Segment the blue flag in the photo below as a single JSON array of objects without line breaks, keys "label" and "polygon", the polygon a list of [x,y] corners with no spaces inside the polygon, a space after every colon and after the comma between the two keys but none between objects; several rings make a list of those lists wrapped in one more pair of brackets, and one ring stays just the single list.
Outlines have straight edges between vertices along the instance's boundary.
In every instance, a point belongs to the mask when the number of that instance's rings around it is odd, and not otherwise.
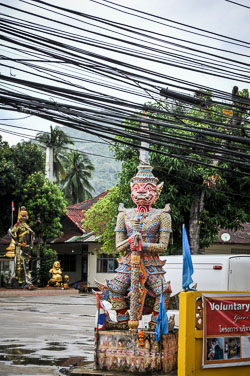
[{"label": "blue flag", "polygon": [[157,325],[155,331],[155,337],[157,342],[159,342],[162,334],[168,334],[168,318],[165,307],[164,300],[164,296],[162,291],[161,293],[159,309],[159,313],[157,319]]},{"label": "blue flag", "polygon": [[190,289],[189,285],[193,282],[192,275],[194,271],[192,261],[190,249],[187,235],[186,230],[184,224],[183,227],[182,241],[183,253],[183,267],[182,284],[182,288],[186,290]]},{"label": "blue flag", "polygon": [[104,328],[105,318],[105,313],[100,313],[98,319],[98,329],[102,329]]}]

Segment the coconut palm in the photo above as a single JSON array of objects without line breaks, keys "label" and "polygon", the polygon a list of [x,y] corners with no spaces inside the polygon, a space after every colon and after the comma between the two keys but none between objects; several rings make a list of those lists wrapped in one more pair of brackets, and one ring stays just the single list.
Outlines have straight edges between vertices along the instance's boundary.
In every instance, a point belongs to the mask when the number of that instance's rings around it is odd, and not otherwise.
[{"label": "coconut palm", "polygon": [[45,133],[39,132],[35,138],[42,144],[53,149],[53,174],[55,177],[57,182],[59,182],[61,178],[64,179],[66,175],[64,165],[65,153],[64,149],[66,145],[73,144],[68,135],[58,127],[52,128],[52,125],[50,128],[50,133]]},{"label": "coconut palm", "polygon": [[63,182],[62,189],[65,194],[65,198],[72,204],[79,203],[77,202],[83,201],[92,197],[91,193],[94,189],[89,182],[94,167],[92,163],[88,157],[85,153],[80,153],[77,151],[72,151],[67,155],[66,170],[66,176]]}]

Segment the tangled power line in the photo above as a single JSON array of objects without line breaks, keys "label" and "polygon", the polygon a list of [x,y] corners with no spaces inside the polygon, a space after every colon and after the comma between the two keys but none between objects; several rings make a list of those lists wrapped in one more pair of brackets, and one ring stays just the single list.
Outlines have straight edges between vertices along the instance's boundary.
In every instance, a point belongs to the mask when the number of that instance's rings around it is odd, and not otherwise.
[{"label": "tangled power line", "polygon": [[[1,35],[0,50],[1,65],[7,74],[1,74],[0,96],[1,100],[0,109],[25,113],[99,137],[109,142],[139,148],[140,142],[146,139],[150,141],[150,150],[156,153],[206,167],[213,167],[225,172],[235,171],[239,175],[250,176],[250,155],[249,151],[250,137],[248,117],[250,102],[248,98],[240,96],[236,90],[230,93],[166,74],[166,67],[178,68],[182,71],[211,76],[226,80],[232,80],[246,84],[250,84],[249,51],[250,43],[194,27],[191,31],[190,26],[123,6],[107,0],[91,1],[120,12],[131,15],[131,20],[142,18],[153,24],[160,24],[165,27],[180,28],[185,37],[179,38],[144,28],[119,22],[63,7],[39,0],[19,0],[20,7],[10,5],[7,1],[1,3],[2,9],[0,16]],[[238,52],[211,46],[214,39],[222,41],[235,48],[240,46],[245,52]],[[199,42],[188,39],[190,32],[200,36]],[[149,129],[141,129],[140,123],[146,119]],[[204,38],[204,43],[200,42],[200,38]]]}]

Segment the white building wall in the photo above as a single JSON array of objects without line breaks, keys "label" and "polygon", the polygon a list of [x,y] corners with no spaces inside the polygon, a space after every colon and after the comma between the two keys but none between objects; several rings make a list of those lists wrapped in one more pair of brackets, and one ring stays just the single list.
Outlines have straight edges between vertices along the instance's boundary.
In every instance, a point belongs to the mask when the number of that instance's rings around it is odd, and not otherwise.
[{"label": "white building wall", "polygon": [[92,243],[94,244],[89,244],[88,253],[88,287],[91,288],[96,287],[95,280],[95,278],[99,282],[104,283],[106,278],[107,279],[111,279],[114,277],[115,273],[97,273],[97,253],[100,248],[101,245],[96,243]]}]

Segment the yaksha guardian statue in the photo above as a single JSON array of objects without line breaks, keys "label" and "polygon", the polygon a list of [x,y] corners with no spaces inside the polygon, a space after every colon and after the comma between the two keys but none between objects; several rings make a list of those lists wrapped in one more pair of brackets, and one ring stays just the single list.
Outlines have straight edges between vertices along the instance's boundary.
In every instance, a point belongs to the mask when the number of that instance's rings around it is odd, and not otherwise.
[{"label": "yaksha guardian statue", "polygon": [[[164,277],[164,272],[162,268],[165,262],[160,260],[159,254],[164,253],[168,246],[171,230],[171,221],[169,205],[162,209],[155,209],[151,207],[159,197],[164,183],[157,185],[158,180],[152,173],[152,168],[149,164],[141,161],[136,176],[132,178],[131,187],[131,197],[137,208],[127,209],[120,203],[115,231],[116,233],[116,247],[118,252],[125,255],[118,260],[119,264],[113,280],[106,281],[106,289],[108,289],[109,299],[112,304],[112,308],[116,311],[117,317],[118,327],[125,328],[128,326],[131,331],[136,331],[141,317],[144,314],[152,313],[150,327],[154,329],[159,311],[160,296],[163,290],[166,306],[171,292],[170,282],[166,283]],[[98,283],[99,288],[104,289],[100,285]]]},{"label": "yaksha guardian statue", "polygon": [[15,277],[12,281],[13,287],[21,287],[30,289],[34,288],[29,270],[29,251],[33,246],[34,236],[34,232],[27,223],[28,217],[28,213],[25,207],[21,207],[21,209],[18,215],[18,220],[16,224],[13,228],[9,230],[9,234],[10,234],[15,246]]}]

